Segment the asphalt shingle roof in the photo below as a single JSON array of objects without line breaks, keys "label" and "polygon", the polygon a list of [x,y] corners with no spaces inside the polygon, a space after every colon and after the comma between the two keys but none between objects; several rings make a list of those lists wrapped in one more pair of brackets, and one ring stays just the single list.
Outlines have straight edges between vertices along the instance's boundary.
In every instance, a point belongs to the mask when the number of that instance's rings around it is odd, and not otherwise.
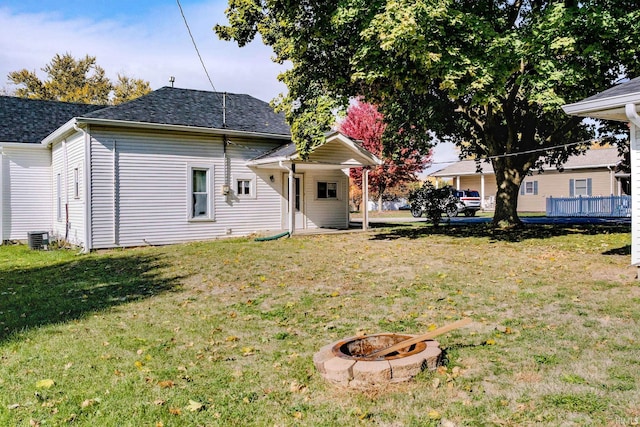
[{"label": "asphalt shingle roof", "polygon": [[206,128],[223,129],[279,135],[290,135],[290,129],[282,114],[276,114],[268,103],[244,94],[226,94],[226,127],[223,126],[223,94],[219,92],[211,92],[167,87],[163,87],[146,95],[126,103],[110,107],[84,115],[83,117],[160,124],[179,125]]},{"label": "asphalt shingle roof", "polygon": [[72,118],[104,107],[105,106],[28,99],[6,96],[0,96],[0,142],[31,143],[40,143],[43,139]]},{"label": "asphalt shingle roof", "polygon": [[[623,159],[619,155],[617,148],[604,148],[600,149],[592,149],[588,150],[582,155],[571,156],[563,166],[564,170],[598,167],[613,166]],[[472,160],[462,160],[431,174],[431,176],[444,177],[475,174],[477,171],[476,161]],[[484,174],[493,174],[494,172],[491,163],[482,161],[480,165]]]},{"label": "asphalt shingle roof", "polygon": [[601,92],[585,99],[579,102],[593,101],[600,99],[604,99],[619,96],[635,93],[640,93],[640,77],[638,77],[623,83],[619,84]]}]

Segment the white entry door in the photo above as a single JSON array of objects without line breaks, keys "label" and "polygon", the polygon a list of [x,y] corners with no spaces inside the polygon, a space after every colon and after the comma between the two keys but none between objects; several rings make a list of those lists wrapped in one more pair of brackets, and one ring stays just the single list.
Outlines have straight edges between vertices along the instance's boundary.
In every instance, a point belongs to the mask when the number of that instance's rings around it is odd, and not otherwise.
[{"label": "white entry door", "polygon": [[[304,174],[294,174],[294,186],[295,190],[294,194],[295,202],[295,229],[301,229],[306,228],[306,224],[304,200]],[[285,212],[284,219],[283,228],[287,228],[289,219],[289,174],[285,173],[283,176],[283,194],[285,194],[284,207],[283,212]]]}]

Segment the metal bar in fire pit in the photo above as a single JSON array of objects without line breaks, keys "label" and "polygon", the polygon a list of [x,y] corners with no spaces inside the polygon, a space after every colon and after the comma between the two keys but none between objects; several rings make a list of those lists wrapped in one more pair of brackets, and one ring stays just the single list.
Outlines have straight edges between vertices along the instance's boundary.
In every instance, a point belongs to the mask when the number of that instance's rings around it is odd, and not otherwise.
[{"label": "metal bar in fire pit", "polygon": [[443,326],[427,333],[405,340],[386,348],[380,349],[366,355],[367,358],[379,358],[400,350],[423,341],[425,341],[450,331],[464,326],[470,323],[473,320],[470,318],[464,318],[448,325]]}]

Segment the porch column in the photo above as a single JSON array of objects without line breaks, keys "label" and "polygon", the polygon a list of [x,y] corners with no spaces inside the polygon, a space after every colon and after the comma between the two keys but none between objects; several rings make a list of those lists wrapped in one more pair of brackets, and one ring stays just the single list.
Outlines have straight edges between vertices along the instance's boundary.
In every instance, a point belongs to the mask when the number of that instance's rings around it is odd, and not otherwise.
[{"label": "porch column", "polygon": [[485,205],[485,175],[483,174],[481,174],[481,189],[480,193],[481,199],[481,206],[484,211]]},{"label": "porch column", "polygon": [[362,179],[362,194],[363,196],[362,203],[364,207],[363,212],[362,222],[362,226],[363,230],[368,230],[368,223],[369,219],[368,212],[368,203],[369,199],[368,188],[368,182],[369,168],[363,168]]},{"label": "porch column", "polygon": [[295,229],[295,181],[293,165],[289,168],[288,182],[289,208],[289,234],[293,236]]},{"label": "porch column", "polygon": [[461,180],[459,179],[462,178],[458,175],[457,177],[456,175],[456,190],[460,191],[460,184]]}]

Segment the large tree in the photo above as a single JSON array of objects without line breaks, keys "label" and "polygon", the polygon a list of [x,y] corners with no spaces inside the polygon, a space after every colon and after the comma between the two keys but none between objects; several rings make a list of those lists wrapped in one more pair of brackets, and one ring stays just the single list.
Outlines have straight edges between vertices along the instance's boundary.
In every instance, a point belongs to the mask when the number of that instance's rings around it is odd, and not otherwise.
[{"label": "large tree", "polygon": [[274,49],[276,62],[288,61],[293,65],[279,77],[289,88],[276,102],[292,125],[293,138],[303,153],[318,143],[336,111],[346,108],[351,97],[360,96],[378,106],[386,121],[385,148],[392,156],[404,148],[421,150],[431,142],[423,137],[429,129],[441,140],[453,141],[460,147],[462,156],[490,160],[496,173],[497,194],[494,224],[520,224],[517,212],[518,190],[525,176],[545,165],[560,166],[571,155],[585,149],[586,145],[573,145],[559,149],[552,148],[567,142],[585,140],[594,134],[591,125],[561,112],[560,106],[593,94],[639,72],[640,4],[638,0],[429,0],[229,0],[228,25],[217,25],[215,29],[221,38],[245,45],[259,33],[263,41]]},{"label": "large tree", "polygon": [[[356,100],[348,107],[346,117],[338,124],[338,129],[346,135],[361,142],[363,147],[383,160],[383,164],[374,168],[369,174],[369,187],[378,198],[378,209],[382,211],[382,203],[387,190],[417,180],[417,173],[421,172],[430,160],[430,152],[425,155],[416,150],[402,149],[396,157],[387,156],[384,151],[383,136],[386,125],[381,114],[374,105]],[[362,168],[355,168],[350,171],[351,178],[357,186],[362,186]]]},{"label": "large tree", "polygon": [[67,53],[63,55],[56,54],[49,64],[41,69],[47,74],[47,79],[41,80],[34,71],[29,71],[25,69],[8,73],[9,81],[19,87],[15,91],[16,96],[24,98],[86,103],[103,105],[111,103],[116,104],[138,97],[151,91],[149,83],[140,79],[134,79],[126,76],[118,75],[118,81],[114,84],[106,77],[104,69],[96,64],[96,58],[88,55],[81,59],[75,59],[71,54]]}]

